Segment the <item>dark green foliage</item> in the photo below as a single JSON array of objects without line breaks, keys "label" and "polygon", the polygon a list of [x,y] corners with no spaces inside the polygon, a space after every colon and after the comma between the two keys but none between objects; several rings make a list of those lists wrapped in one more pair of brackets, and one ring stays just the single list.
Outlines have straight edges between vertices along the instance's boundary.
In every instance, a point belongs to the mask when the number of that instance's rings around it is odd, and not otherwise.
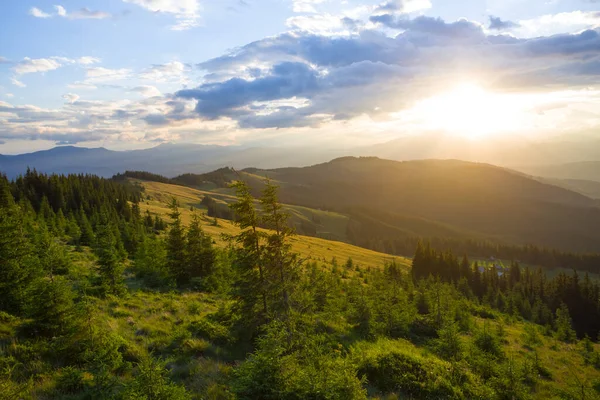
[{"label": "dark green foliage", "polygon": [[0,209],[0,294],[0,310],[18,314],[24,310],[29,300],[29,287],[36,278],[41,275],[41,270],[31,242],[26,232],[25,216],[17,206],[11,206]]},{"label": "dark green foliage", "polygon": [[213,273],[216,255],[212,245],[212,238],[203,232],[198,216],[194,215],[186,236],[186,248],[185,252],[186,262],[186,275],[190,278],[205,278]]},{"label": "dark green foliage", "polygon": [[72,284],[61,277],[56,276],[51,279],[46,278],[40,279],[32,286],[32,294],[33,300],[29,306],[27,314],[33,320],[28,328],[29,333],[35,336],[55,337],[71,333],[77,324],[74,301],[74,294],[72,290]]},{"label": "dark green foliage", "polygon": [[121,293],[123,289],[122,284],[124,267],[119,253],[118,242],[113,233],[111,226],[106,222],[98,228],[98,230],[95,247],[95,251],[98,257],[99,271],[101,283],[105,288],[108,293],[117,294]]},{"label": "dark green foliage", "polygon": [[190,394],[186,392],[185,388],[172,382],[169,378],[163,364],[151,358],[146,358],[137,364],[134,380],[127,387],[121,397],[124,400],[136,400],[140,399],[155,400],[184,400],[191,399]]},{"label": "dark green foliage", "polygon": [[178,285],[182,285],[189,281],[189,277],[186,268],[186,241],[184,228],[181,219],[181,215],[178,209],[178,203],[174,197],[170,205],[171,212],[170,216],[172,220],[170,226],[166,243],[167,253],[167,268],[169,269],[170,273],[175,279]]}]

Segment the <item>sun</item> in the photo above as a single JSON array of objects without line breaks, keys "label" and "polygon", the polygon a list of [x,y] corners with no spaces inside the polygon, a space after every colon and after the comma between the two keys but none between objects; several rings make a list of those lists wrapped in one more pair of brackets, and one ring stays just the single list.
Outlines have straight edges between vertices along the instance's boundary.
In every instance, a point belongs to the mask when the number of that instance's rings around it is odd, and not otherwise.
[{"label": "sun", "polygon": [[426,129],[441,130],[473,139],[479,139],[506,132],[518,130],[522,125],[522,114],[523,110],[521,102],[515,100],[514,95],[488,92],[478,85],[471,83],[462,83],[450,90],[418,102],[410,112],[413,118],[421,121]]}]

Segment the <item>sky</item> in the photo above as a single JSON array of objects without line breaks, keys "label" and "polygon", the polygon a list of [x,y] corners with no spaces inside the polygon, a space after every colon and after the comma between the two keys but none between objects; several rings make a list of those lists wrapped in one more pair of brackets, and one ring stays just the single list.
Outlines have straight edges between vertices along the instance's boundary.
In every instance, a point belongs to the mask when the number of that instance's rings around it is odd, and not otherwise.
[{"label": "sky", "polygon": [[126,149],[145,148],[168,142],[258,146],[352,146],[381,143],[408,135],[423,135],[439,132],[481,140],[564,137],[600,139],[600,0],[393,0],[383,1],[349,0],[7,0],[0,2],[0,154],[17,154],[64,145]]}]

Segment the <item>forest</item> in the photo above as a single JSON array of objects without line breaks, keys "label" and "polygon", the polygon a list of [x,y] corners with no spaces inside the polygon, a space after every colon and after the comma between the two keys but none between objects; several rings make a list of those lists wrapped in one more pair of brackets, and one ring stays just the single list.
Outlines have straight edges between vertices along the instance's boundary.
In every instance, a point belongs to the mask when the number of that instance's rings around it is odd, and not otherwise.
[{"label": "forest", "polygon": [[473,249],[462,246],[460,254],[445,242],[417,240],[403,246],[414,245],[411,269],[390,261],[382,268],[332,256],[331,261],[301,256],[291,249],[296,235],[278,197],[280,188],[266,178],[259,193],[241,179],[231,185],[236,197],[230,208],[238,230],[217,240],[205,232],[206,225],[220,222],[198,209],[189,223],[184,223],[177,198],[170,199],[168,217],[141,211],[144,189],[125,178],[109,180],[89,175],[46,175],[30,170],[14,180],[0,179],[0,399],[455,399],[600,399],[600,332],[599,283],[583,271],[547,277],[545,269],[524,267],[526,248],[512,255],[510,267],[502,270],[480,264]]}]

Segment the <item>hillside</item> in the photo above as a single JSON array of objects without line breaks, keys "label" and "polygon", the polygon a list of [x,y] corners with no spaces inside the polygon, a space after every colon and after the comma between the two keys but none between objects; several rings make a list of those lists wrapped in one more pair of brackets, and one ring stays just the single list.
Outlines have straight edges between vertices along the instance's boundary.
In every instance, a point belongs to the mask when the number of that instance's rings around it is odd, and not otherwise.
[{"label": "hillside", "polygon": [[[222,234],[236,234],[239,230],[232,222],[224,219],[218,219],[218,226],[213,225],[214,219],[205,215],[206,210],[201,203],[203,197],[209,195],[216,199],[224,205],[232,202],[236,199],[231,196],[174,185],[155,182],[141,182],[144,188],[145,201],[139,204],[144,213],[147,209],[153,214],[167,218],[169,202],[174,196],[181,205],[182,220],[185,224],[189,223],[194,212],[203,213],[204,228],[220,245],[224,245]],[[393,260],[407,269],[410,264],[410,260],[403,258],[380,253],[351,245],[341,242],[299,235],[291,239],[293,243],[293,250],[299,253],[304,258],[308,260],[316,260],[330,264],[334,257],[339,263],[344,263],[350,257],[357,265],[380,267],[386,262]],[[320,221],[318,235],[324,237],[340,237],[344,234],[348,217],[335,213],[310,209],[303,207],[286,205],[283,209],[290,214],[292,223],[297,224],[316,218]],[[192,212],[191,207],[197,210]]]},{"label": "hillside", "polygon": [[348,241],[365,246],[366,241],[403,237],[444,237],[481,239],[510,244],[530,244],[555,248],[567,251],[600,251],[600,233],[596,228],[600,223],[600,212],[597,201],[574,191],[541,182],[524,174],[490,165],[451,160],[426,160],[399,162],[374,158],[361,158],[347,157],[308,167],[265,170],[250,168],[237,173],[225,168],[217,174],[190,175],[174,178],[174,182],[202,188],[216,192],[227,193],[226,183],[241,178],[249,183],[257,194],[261,190],[263,177],[268,177],[281,186],[281,198],[284,203],[337,212],[349,216]]}]

